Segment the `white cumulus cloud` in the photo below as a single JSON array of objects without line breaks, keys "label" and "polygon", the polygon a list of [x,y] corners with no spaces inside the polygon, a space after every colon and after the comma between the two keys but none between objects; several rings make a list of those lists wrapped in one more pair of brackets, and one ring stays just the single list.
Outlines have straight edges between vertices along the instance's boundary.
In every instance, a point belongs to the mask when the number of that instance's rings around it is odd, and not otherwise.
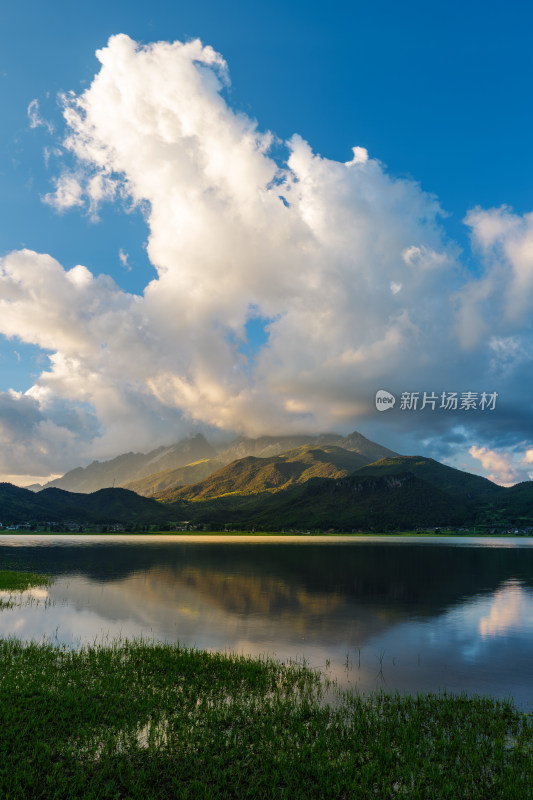
[{"label": "white cumulus cloud", "polygon": [[[523,324],[533,305],[533,212],[519,216],[505,206],[500,208],[485,210],[477,207],[467,214],[465,221],[471,230],[473,244],[485,262],[486,270],[477,281],[472,281],[463,295],[462,318],[476,320],[478,336],[483,335],[487,328],[487,324],[499,317],[509,329]],[[480,323],[481,318],[485,319],[485,324]]]},{"label": "white cumulus cloud", "polygon": [[515,453],[492,450],[486,447],[472,446],[469,450],[470,455],[477,460],[479,460],[482,466],[487,473],[486,477],[496,483],[506,486],[512,485],[520,481],[524,481],[529,479],[529,474],[524,468],[528,462],[527,455],[522,459],[518,460]]},{"label": "white cumulus cloud", "polygon": [[[62,430],[58,407],[81,427],[78,455],[109,454],[173,439],[193,423],[249,434],[351,428],[374,413],[373,394],[383,384],[393,390],[455,388],[441,385],[444,374],[481,378],[499,348],[481,341],[488,324],[483,313],[497,294],[506,311],[506,323],[495,334],[507,342],[516,337],[512,319],[531,306],[533,282],[530,278],[530,218],[514,218],[508,211],[471,213],[467,219],[487,268],[481,277],[469,281],[458,264],[458,248],[444,237],[438,201],[413,181],[395,178],[362,147],[354,146],[352,159],[344,163],[321,156],[297,133],[286,144],[286,160],[275,159],[270,148],[276,140],[272,133],[259,131],[254,120],[231,109],[224,96],[229,72],[222,56],[198,40],[140,46],[125,35],[117,35],[97,55],[102,67],[86,91],[62,97],[67,132],[61,146],[75,158],[44,200],[61,211],[81,205],[96,219],[100,203],[118,201],[143,208],[149,233],[147,253],[158,274],[140,295],[127,294],[106,276],[94,277],[85,265],[66,270],[50,256],[27,251],[8,254],[0,263],[0,332],[49,350],[49,367],[20,401]],[[268,339],[251,360],[243,350],[250,318],[263,319]],[[64,426],[66,444],[76,432],[74,423]],[[58,448],[56,427],[50,434],[50,448]],[[123,266],[129,265],[125,248],[118,253]],[[502,274],[509,279],[501,296]]]},{"label": "white cumulus cloud", "polygon": [[54,181],[55,185],[55,191],[47,194],[42,200],[52,206],[58,211],[65,211],[74,207],[83,205],[83,189],[77,177],[72,174],[65,173],[58,179]]}]

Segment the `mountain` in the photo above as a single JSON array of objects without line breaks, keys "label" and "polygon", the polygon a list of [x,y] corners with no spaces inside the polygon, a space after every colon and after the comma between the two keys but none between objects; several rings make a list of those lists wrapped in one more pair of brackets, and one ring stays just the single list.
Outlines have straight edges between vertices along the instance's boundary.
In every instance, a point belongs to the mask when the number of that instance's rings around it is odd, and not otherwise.
[{"label": "mountain", "polygon": [[30,490],[15,486],[9,483],[0,483],[0,522],[4,525],[38,519],[42,520],[57,519],[57,515],[63,511],[45,496],[44,500],[40,494],[36,494]]},{"label": "mountain", "polygon": [[346,437],[342,437],[337,434],[327,434],[273,437],[265,436],[254,439],[242,437],[237,439],[218,453],[218,459],[228,464],[235,460],[251,456],[262,458],[279,455],[282,453],[302,447],[309,446],[319,447],[332,446],[355,452],[365,457],[366,463],[370,463],[385,457],[393,457],[398,454],[367,439],[356,431]]},{"label": "mountain", "polygon": [[180,488],[172,488],[157,494],[158,499],[168,503],[183,500],[194,501],[231,495],[256,495],[266,492],[270,493],[283,491],[296,484],[302,484],[313,478],[339,478],[347,475],[368,462],[366,458],[358,453],[348,451],[339,447],[305,445],[276,456],[262,457],[248,456],[237,460],[218,470],[201,482]]},{"label": "mountain", "polygon": [[498,496],[497,501],[493,500],[485,504],[484,511],[486,518],[496,521],[497,524],[505,525],[528,526],[532,525],[531,521],[533,506],[533,481],[526,481],[504,489],[502,493]]},{"label": "mountain", "polygon": [[133,492],[123,489],[103,489],[91,494],[70,492],[56,488],[49,488],[37,493],[6,483],[0,483],[0,521],[5,525],[29,522],[53,522],[62,523],[68,521],[84,523],[124,523],[161,524],[181,518],[174,508],[163,506],[153,500],[139,496]]},{"label": "mountain", "polygon": [[293,449],[306,446],[324,447],[333,446],[354,452],[365,457],[360,463],[370,463],[384,457],[392,457],[398,454],[367,439],[359,433],[355,432],[346,437],[330,434],[250,438],[241,437],[228,444],[216,449],[200,434],[181,441],[167,448],[161,447],[146,454],[129,452],[106,462],[95,461],[86,468],[79,467],[48,483],[43,487],[33,485],[27,488],[37,491],[43,488],[60,488],[71,492],[90,493],[102,488],[117,487],[128,488],[144,496],[150,497],[161,491],[194,483],[207,477],[222,467],[238,459],[252,456],[258,458],[274,456]]},{"label": "mountain", "polygon": [[143,454],[130,452],[103,463],[94,460],[87,468],[78,467],[68,472],[62,477],[49,482],[42,489],[59,488],[71,492],[89,493],[99,489],[119,485],[129,476],[136,475],[144,461],[145,457]]},{"label": "mountain", "polygon": [[4,484],[0,496],[0,520],[5,524],[11,521],[42,520],[160,524],[184,519],[217,528],[229,527],[279,529],[391,530],[421,526],[492,525],[498,527],[533,526],[533,483],[528,482],[506,489],[482,477],[457,470],[427,457],[398,455],[355,432],[345,437],[334,434],[248,438],[243,437],[216,449],[201,434],[147,454],[127,453],[105,463],[94,462],[86,468],[77,468],[37,493]]},{"label": "mountain", "polygon": [[142,524],[161,525],[186,519],[216,529],[225,528],[279,530],[285,529],[356,530],[393,530],[417,527],[484,525],[500,528],[533,527],[533,482],[527,482],[508,488],[500,487],[483,478],[460,471],[423,457],[387,457],[369,465],[361,465],[362,454],[331,445],[319,447],[306,445],[268,458],[247,457],[232,462],[196,484],[160,493],[158,502],[121,488],[102,489],[94,493],[75,493],[51,487],[38,493],[8,484],[0,484],[0,519],[4,525],[20,522],[65,522]]},{"label": "mountain", "polygon": [[148,475],[165,470],[173,469],[185,466],[203,459],[210,459],[215,457],[217,452],[215,448],[208,442],[202,434],[199,434],[185,439],[167,448],[161,448],[157,451],[150,453],[146,456],[146,461],[142,469],[143,475]]},{"label": "mountain", "polygon": [[409,473],[422,479],[433,486],[442,490],[455,499],[470,504],[477,501],[491,499],[505,491],[502,487],[483,477],[462,471],[445,465],[433,459],[419,456],[397,456],[393,458],[384,458],[374,463],[360,468],[356,474],[360,477],[372,477],[396,476]]},{"label": "mountain", "polygon": [[210,459],[216,455],[216,451],[201,434],[181,441],[170,447],[160,447],[146,454],[129,452],[106,462],[93,461],[86,469],[79,467],[67,473],[62,477],[47,483],[43,488],[60,488],[68,491],[82,493],[91,493],[103,488],[118,487],[160,471],[179,468],[201,459]]},{"label": "mountain", "polygon": [[208,477],[214,472],[225,465],[217,459],[202,459],[186,466],[154,473],[143,478],[124,484],[124,488],[128,489],[146,497],[151,497],[168,489],[180,487],[198,482]]},{"label": "mountain", "polygon": [[[349,462],[332,464],[339,454],[336,448],[301,448],[271,459],[246,458],[235,462],[195,485],[160,493],[162,502],[175,504],[188,519],[218,527],[224,526],[276,530],[291,528],[304,529],[309,528],[345,530],[360,529],[381,530],[408,529],[419,526],[510,525],[533,525],[533,482],[506,489],[478,476],[463,472],[423,457],[387,457],[373,464],[361,466],[349,473],[340,474],[342,469],[349,471]],[[312,461],[305,470],[303,453]],[[341,450],[344,458],[358,455]],[[320,471],[325,465],[330,475]]]},{"label": "mountain", "polygon": [[411,529],[418,526],[464,525],[474,522],[473,511],[464,504],[451,502],[449,495],[412,474],[374,478],[357,478],[357,474],[336,480],[315,478],[301,484],[296,484],[278,492],[264,492],[260,494],[243,494],[211,496],[193,500],[182,497],[174,503],[188,519],[217,528],[229,526],[234,528],[276,530],[288,529],[379,530]]}]

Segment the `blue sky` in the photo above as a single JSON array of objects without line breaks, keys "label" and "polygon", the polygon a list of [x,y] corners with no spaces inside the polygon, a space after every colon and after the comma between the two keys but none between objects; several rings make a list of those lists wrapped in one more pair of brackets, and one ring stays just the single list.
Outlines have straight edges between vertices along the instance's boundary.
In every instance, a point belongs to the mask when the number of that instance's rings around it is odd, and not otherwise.
[{"label": "blue sky", "polygon": [[[533,450],[531,416],[520,395],[531,390],[530,310],[516,298],[528,298],[533,267],[528,260],[533,162],[530,142],[533,116],[530,95],[533,53],[530,45],[532,6],[522,2],[270,3],[267,8],[249,3],[95,3],[91,7],[55,2],[4,5],[0,12],[0,258],[26,248],[38,254],[48,254],[66,271],[82,263],[95,276],[110,275],[121,292],[141,296],[150,281],[172,268],[165,260],[172,249],[157,231],[147,208],[158,204],[138,188],[134,201],[124,199],[132,182],[141,178],[127,176],[119,193],[89,210],[90,200],[60,207],[50,199],[62,174],[94,175],[94,165],[80,159],[80,141],[70,153],[63,143],[69,131],[58,96],[72,91],[79,99],[102,68],[94,53],[121,32],[140,45],[198,38],[226,60],[230,81],[219,89],[225,105],[236,116],[255,121],[259,132],[272,131],[271,161],[284,169],[296,133],[330,166],[352,160],[352,147],[364,148],[382,171],[368,180],[368,192],[381,193],[365,224],[377,231],[353,272],[357,276],[354,307],[375,305],[378,319],[383,295],[377,278],[384,249],[399,247],[382,278],[387,287],[398,287],[393,258],[426,275],[425,254],[448,273],[422,287],[414,276],[409,303],[392,312],[388,305],[382,307],[391,322],[388,340],[406,336],[405,351],[413,341],[436,340],[420,358],[416,375],[402,370],[403,360],[391,356],[381,370],[357,365],[375,363],[379,337],[367,336],[371,318],[360,323],[364,334],[346,322],[319,363],[306,351],[294,332],[299,321],[306,325],[296,302],[289,307],[260,291],[258,278],[238,311],[228,300],[210,309],[203,327],[167,325],[190,355],[172,362],[169,354],[152,375],[145,371],[113,386],[113,401],[105,400],[105,380],[84,396],[79,386],[101,367],[87,358],[79,369],[76,387],[70,392],[64,372],[76,370],[70,345],[55,347],[52,327],[43,335],[30,329],[31,306],[20,306],[20,329],[14,321],[0,333],[0,391],[5,395],[3,453],[15,452],[0,467],[5,477],[56,474],[94,457],[104,458],[126,450],[147,449],[151,442],[169,442],[194,429],[255,434],[301,428],[357,430],[402,452],[424,452],[508,483],[528,477]],[[376,413],[369,400],[373,391],[499,391],[499,405],[492,416],[400,413],[398,406],[387,416]],[[459,291],[466,309],[461,345],[455,332],[425,328],[423,308],[427,300],[428,314],[450,301],[450,317]],[[326,210],[348,225],[362,213],[360,202],[339,206],[330,178],[317,191]],[[339,259],[320,280],[350,285],[348,255],[333,255],[329,240],[316,264]],[[219,355],[218,373],[206,366],[205,353],[213,350],[201,331],[218,329],[231,351]],[[398,223],[411,231],[412,243],[380,242],[380,226]],[[249,258],[247,234],[234,232],[237,262],[246,259],[258,276],[268,267]],[[382,174],[409,187],[403,201],[382,181]],[[230,404],[224,392],[238,393],[243,403],[225,414],[213,407]],[[470,225],[463,224],[469,211],[509,208],[489,216],[470,216]],[[152,345],[159,354],[163,329],[149,328]],[[301,158],[289,178],[308,174]],[[511,286],[507,307],[498,307],[497,298]],[[209,285],[200,265],[193,265],[200,285]],[[242,356],[240,382],[234,383],[235,360]],[[266,405],[252,422],[259,393]],[[349,377],[336,368],[340,364],[354,363]],[[56,353],[63,366],[50,368],[49,355]],[[262,363],[256,364],[260,346],[270,348]],[[3,289],[12,311],[18,297]],[[146,251],[152,235],[159,258]],[[109,360],[126,356],[109,346]],[[280,261],[290,247],[280,239]],[[92,316],[91,337],[102,324]],[[328,340],[331,321],[317,340]],[[429,209],[434,196],[443,214]],[[407,344],[407,331],[417,329],[418,335]],[[230,252],[220,269],[231,270]],[[118,405],[132,424],[121,423]],[[390,288],[400,299],[407,289]],[[478,313],[476,330],[470,331],[470,322]],[[40,289],[43,307],[47,304],[46,290]],[[328,396],[318,386],[332,385]]]}]

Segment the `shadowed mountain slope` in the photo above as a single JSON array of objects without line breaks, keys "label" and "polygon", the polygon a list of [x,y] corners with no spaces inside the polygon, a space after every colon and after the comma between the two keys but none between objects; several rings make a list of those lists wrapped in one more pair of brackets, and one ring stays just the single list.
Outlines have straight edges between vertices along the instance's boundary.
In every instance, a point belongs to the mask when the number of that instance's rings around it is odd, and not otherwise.
[{"label": "shadowed mountain slope", "polygon": [[69,492],[55,488],[46,489],[38,493],[2,482],[0,486],[0,521],[5,525],[29,522],[55,522],[62,523],[66,521],[85,523],[125,523],[162,524],[170,520],[179,519],[179,513],[171,507],[165,507],[153,500],[141,497],[133,492],[122,489],[103,489],[91,494]]},{"label": "shadowed mountain slope", "polygon": [[442,490],[454,497],[468,503],[484,499],[492,498],[505,492],[502,487],[483,477],[462,471],[445,465],[433,459],[419,456],[398,456],[393,458],[383,458],[375,463],[364,466],[358,470],[357,474],[362,477],[373,476],[379,477],[400,475],[408,472],[422,479],[433,486]]},{"label": "shadowed mountain slope", "polygon": [[[243,459],[228,466],[198,484],[161,494],[161,500],[181,506],[188,519],[220,526],[263,527],[272,530],[284,528],[382,529],[389,530],[422,526],[459,526],[477,524],[498,525],[533,524],[533,487],[528,483],[507,489],[482,478],[419,456],[388,458],[349,471],[346,460],[342,466],[346,471],[342,476],[340,465],[331,465],[335,456],[353,458],[356,454],[334,448],[302,448],[272,459]],[[304,455],[314,463],[308,470],[303,467]]]},{"label": "shadowed mountain slope", "polygon": [[412,528],[421,525],[462,525],[473,521],[473,510],[463,503],[453,501],[449,494],[410,473],[396,476],[360,477],[356,474],[338,479],[313,478],[302,484],[296,484],[275,493],[266,491],[259,494],[224,494],[208,497],[197,492],[194,500],[182,497],[175,503],[189,519],[215,526],[230,526],[276,530],[291,528],[304,529],[340,530]]}]

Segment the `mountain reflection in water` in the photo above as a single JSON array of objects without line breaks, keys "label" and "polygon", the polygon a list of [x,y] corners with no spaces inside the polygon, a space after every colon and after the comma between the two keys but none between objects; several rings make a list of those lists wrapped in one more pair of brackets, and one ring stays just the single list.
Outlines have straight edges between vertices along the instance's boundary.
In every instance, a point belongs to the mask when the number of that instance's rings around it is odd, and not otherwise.
[{"label": "mountain reflection in water", "polygon": [[533,650],[533,549],[529,540],[495,541],[451,539],[340,538],[314,539],[182,537],[52,537],[0,536],[0,569],[24,569],[51,573],[57,580],[46,591],[47,601],[0,611],[0,635],[32,639],[50,638],[69,645],[123,637],[173,641],[210,650],[225,650],[254,655],[270,653],[282,659],[305,657],[311,665],[326,670],[344,684],[364,691],[380,687],[411,691],[443,689],[487,693],[505,697],[512,693],[521,707],[533,708],[533,692],[528,684]]}]

